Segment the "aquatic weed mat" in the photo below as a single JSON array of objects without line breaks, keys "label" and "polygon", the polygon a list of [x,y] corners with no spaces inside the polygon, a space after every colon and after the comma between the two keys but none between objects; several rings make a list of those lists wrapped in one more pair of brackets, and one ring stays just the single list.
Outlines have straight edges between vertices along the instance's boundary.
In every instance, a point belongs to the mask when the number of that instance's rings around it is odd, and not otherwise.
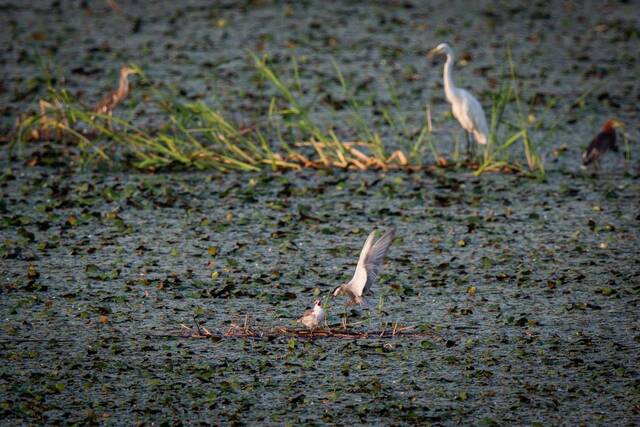
[{"label": "aquatic weed mat", "polygon": [[[139,173],[70,172],[40,165],[24,168],[4,159],[1,192],[2,335],[0,356],[6,363],[0,369],[2,416],[9,423],[65,420],[118,422],[171,419],[270,424],[293,422],[415,423],[428,419],[435,424],[490,422],[547,422],[604,420],[616,424],[635,419],[640,334],[638,266],[638,212],[640,185],[637,177],[552,173],[542,183],[509,175],[475,176],[448,169],[439,174],[367,171],[360,173],[307,171],[281,174]],[[360,323],[354,332],[392,330],[394,323],[443,336],[369,339],[286,336],[271,339],[152,337],[164,330],[179,335],[181,323],[193,329],[192,317],[211,332],[223,334],[233,321],[244,331],[244,315],[251,313],[248,327],[262,331],[288,329],[318,296],[351,278],[363,240],[374,227],[382,228],[396,225],[399,236],[390,249],[368,313],[361,310],[347,311],[349,324]],[[327,312],[332,331],[344,314],[343,300],[336,298]]]}]

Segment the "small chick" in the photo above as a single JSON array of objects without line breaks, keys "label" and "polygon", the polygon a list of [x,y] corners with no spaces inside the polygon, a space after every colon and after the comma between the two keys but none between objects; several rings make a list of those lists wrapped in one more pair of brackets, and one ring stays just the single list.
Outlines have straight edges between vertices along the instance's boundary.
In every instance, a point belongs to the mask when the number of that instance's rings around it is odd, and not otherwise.
[{"label": "small chick", "polygon": [[325,320],[325,312],[321,305],[321,300],[319,299],[315,301],[313,309],[307,310],[296,322],[301,323],[308,328],[312,330],[318,327],[319,324]]}]

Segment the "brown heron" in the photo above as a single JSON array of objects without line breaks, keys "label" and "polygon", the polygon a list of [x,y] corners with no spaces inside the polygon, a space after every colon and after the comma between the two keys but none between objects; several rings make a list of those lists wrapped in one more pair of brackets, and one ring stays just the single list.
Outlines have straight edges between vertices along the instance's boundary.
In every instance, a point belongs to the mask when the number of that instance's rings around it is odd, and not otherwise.
[{"label": "brown heron", "polygon": [[[93,111],[96,113],[103,115],[112,116],[114,108],[126,98],[129,92],[129,87],[128,76],[139,72],[135,69],[124,65],[120,70],[118,88],[108,93],[98,102]],[[109,120],[109,127],[111,127],[111,123]]]}]

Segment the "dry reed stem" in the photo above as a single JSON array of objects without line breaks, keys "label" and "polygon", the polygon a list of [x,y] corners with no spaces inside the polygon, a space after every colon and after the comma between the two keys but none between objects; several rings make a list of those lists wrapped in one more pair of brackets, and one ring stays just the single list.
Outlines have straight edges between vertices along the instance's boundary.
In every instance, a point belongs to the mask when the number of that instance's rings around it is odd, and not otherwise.
[{"label": "dry reed stem", "polygon": [[352,164],[356,166],[356,168],[360,169],[361,170],[367,170],[368,168],[367,166],[361,163],[357,160],[354,159],[350,162],[352,162]]},{"label": "dry reed stem", "polygon": [[408,165],[408,161],[404,153],[400,150],[396,150],[390,155],[386,161],[387,165],[388,164],[397,159],[400,165],[402,166],[406,166]]},{"label": "dry reed stem", "polygon": [[349,151],[356,157],[366,164],[370,164],[372,161],[372,159],[357,149],[353,147],[348,147]]},{"label": "dry reed stem", "polygon": [[346,167],[348,163],[341,150],[337,149],[336,148],[336,153],[340,160],[340,164],[343,165],[345,165],[341,167]]}]

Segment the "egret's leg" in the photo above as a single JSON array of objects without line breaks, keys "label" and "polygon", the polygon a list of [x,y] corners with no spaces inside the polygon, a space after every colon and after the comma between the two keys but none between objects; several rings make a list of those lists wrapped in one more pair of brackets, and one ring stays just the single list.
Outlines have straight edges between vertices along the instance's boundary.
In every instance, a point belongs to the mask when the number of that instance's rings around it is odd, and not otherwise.
[{"label": "egret's leg", "polygon": [[469,133],[465,131],[466,145],[466,153],[467,159],[468,159],[470,152],[470,146]]},{"label": "egret's leg", "polygon": [[471,150],[472,159],[475,161],[476,156],[477,144],[474,137],[470,134],[470,138]]},{"label": "egret's leg", "polygon": [[466,140],[467,144],[466,149],[467,160],[473,159],[472,158],[472,146],[471,135],[470,133],[465,131],[466,136]]}]

